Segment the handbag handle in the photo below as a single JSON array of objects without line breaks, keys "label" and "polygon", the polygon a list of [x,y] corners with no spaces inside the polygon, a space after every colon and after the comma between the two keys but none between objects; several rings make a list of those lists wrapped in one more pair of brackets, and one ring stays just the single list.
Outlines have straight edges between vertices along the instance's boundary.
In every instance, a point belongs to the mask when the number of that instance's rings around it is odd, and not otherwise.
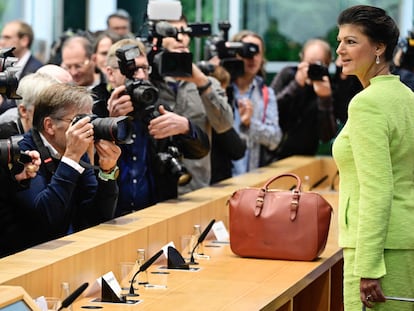
[{"label": "handbag handle", "polygon": [[290,206],[290,220],[293,221],[296,219],[299,203],[301,184],[301,180],[297,174],[291,173],[285,173],[274,177],[268,180],[265,184],[260,190],[258,195],[256,199],[255,216],[258,217],[261,213],[263,208],[264,202],[264,198],[270,184],[276,180],[283,177],[291,177],[295,178],[297,182],[295,187],[292,191],[292,198]]},{"label": "handbag handle", "polygon": [[274,177],[270,179],[265,183],[264,188],[267,190],[270,184],[276,180],[281,178],[284,177],[291,177],[296,179],[297,183],[296,182],[296,186],[294,189],[299,191],[301,188],[301,180],[299,176],[293,173],[285,173]]}]

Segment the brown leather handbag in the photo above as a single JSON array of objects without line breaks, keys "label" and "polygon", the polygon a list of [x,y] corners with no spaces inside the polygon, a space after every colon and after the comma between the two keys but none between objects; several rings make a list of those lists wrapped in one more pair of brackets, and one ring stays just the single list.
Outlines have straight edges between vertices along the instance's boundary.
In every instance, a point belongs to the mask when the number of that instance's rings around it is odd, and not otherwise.
[{"label": "brown leather handbag", "polygon": [[[261,188],[246,188],[235,191],[228,201],[229,209],[229,223],[230,245],[233,252],[242,257],[290,260],[311,261],[317,258],[325,248],[331,220],[332,207],[321,195],[315,192],[301,192],[301,179],[296,175],[289,172],[272,178]],[[284,190],[269,189],[269,184],[282,177],[292,177],[296,179],[296,186],[292,191]]]}]

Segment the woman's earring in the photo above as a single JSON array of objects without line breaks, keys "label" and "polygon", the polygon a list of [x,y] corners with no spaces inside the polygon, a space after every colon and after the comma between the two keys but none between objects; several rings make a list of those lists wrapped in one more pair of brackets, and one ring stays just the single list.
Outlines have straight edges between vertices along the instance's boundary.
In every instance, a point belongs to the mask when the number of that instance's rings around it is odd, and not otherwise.
[{"label": "woman's earring", "polygon": [[380,58],[377,54],[376,58],[376,62],[375,60],[376,64],[380,64]]}]

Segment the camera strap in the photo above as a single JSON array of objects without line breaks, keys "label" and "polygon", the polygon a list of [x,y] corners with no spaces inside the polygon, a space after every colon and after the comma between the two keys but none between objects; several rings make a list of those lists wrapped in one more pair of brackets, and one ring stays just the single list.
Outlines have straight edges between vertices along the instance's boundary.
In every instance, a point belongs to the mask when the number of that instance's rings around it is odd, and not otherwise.
[{"label": "camera strap", "polygon": [[56,169],[56,165],[55,164],[54,159],[51,155],[50,152],[43,142],[38,131],[32,128],[31,130],[32,134],[33,140],[40,154],[42,162],[45,166],[47,170],[48,174],[48,180],[50,180]]}]

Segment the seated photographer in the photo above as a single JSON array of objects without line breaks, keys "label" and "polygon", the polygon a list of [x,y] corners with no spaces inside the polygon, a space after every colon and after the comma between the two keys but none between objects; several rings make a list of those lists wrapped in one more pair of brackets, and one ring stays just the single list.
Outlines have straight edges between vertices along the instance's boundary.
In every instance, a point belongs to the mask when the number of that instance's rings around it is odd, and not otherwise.
[{"label": "seated photographer", "polygon": [[[105,140],[95,140],[94,129],[90,116],[82,117],[82,114],[91,114],[93,101],[90,93],[83,87],[57,83],[40,93],[35,104],[33,119],[33,127],[18,143],[21,150],[38,150],[41,156],[42,162],[37,175],[32,181],[28,189],[18,192],[17,199],[19,211],[26,221],[24,233],[32,238],[32,243],[36,244],[63,236],[113,218],[115,211],[118,194],[118,189],[116,181],[117,161],[121,152],[119,147],[113,142]],[[94,154],[94,146],[99,157],[99,173],[95,174],[94,168],[90,165],[89,154]]]},{"label": "seated photographer", "polygon": [[[160,67],[154,62],[155,67],[150,81],[160,90],[160,98],[171,107],[174,112],[188,118],[208,134],[210,141],[212,136],[212,128],[218,133],[222,133],[232,128],[233,124],[233,114],[225,92],[218,81],[213,77],[208,77],[194,64],[190,62],[191,74],[183,75],[179,73],[173,75],[159,75]],[[191,173],[193,177],[191,182],[187,185],[179,188],[180,193],[184,193],[210,185],[211,175],[211,166],[210,153],[201,159],[194,160],[186,159],[183,160],[184,165]],[[154,44],[159,44],[158,40],[162,40],[161,45],[165,51],[176,53],[189,53],[190,36],[187,31],[188,25],[186,18],[183,15],[180,20],[167,22],[178,31],[176,37],[159,37],[154,39]],[[185,63],[179,66],[187,67]],[[159,57],[156,54],[154,58]]]},{"label": "seated photographer", "polygon": [[[141,42],[134,39],[123,39],[112,45],[108,53],[107,66],[107,81],[114,89],[107,104],[108,113],[103,112],[102,101],[95,101],[94,113],[108,114],[112,117],[129,115],[133,117],[133,143],[120,145],[122,152],[119,163],[120,169],[119,185],[120,189],[118,204],[117,216],[147,207],[161,201],[177,197],[177,183],[182,183],[178,178],[186,176],[185,166],[180,169],[181,164],[176,160],[175,155],[162,148],[172,145],[177,147],[184,157],[193,159],[205,156],[209,151],[210,147],[208,137],[201,129],[186,118],[170,111],[162,105],[162,101],[153,102],[151,97],[156,100],[158,91],[148,82],[150,68],[145,52],[145,47]],[[125,63],[119,60],[117,55],[120,51],[122,56],[133,54],[133,58],[128,60],[130,71],[123,73]],[[127,89],[126,84],[132,86]],[[148,98],[143,94],[149,94]]]},{"label": "seated photographer", "polygon": [[[16,195],[17,192],[30,186],[30,180],[35,177],[41,163],[40,154],[36,151],[27,151],[23,154],[20,153],[14,139],[0,140],[0,183],[2,186],[2,190],[0,193],[0,257],[4,257],[22,250],[26,248],[29,244],[27,242],[30,237],[23,235],[24,223],[22,220],[24,216],[18,214]],[[12,155],[9,160],[9,154]]]},{"label": "seated photographer", "polygon": [[270,86],[274,90],[277,99],[279,114],[279,123],[284,135],[281,143],[274,153],[275,160],[280,159],[294,155],[316,155],[320,141],[327,142],[336,136],[337,128],[334,113],[333,104],[332,89],[328,69],[332,57],[331,49],[328,43],[320,39],[312,39],[307,41],[304,45],[300,56],[301,60],[298,66],[283,68],[275,77]]}]

